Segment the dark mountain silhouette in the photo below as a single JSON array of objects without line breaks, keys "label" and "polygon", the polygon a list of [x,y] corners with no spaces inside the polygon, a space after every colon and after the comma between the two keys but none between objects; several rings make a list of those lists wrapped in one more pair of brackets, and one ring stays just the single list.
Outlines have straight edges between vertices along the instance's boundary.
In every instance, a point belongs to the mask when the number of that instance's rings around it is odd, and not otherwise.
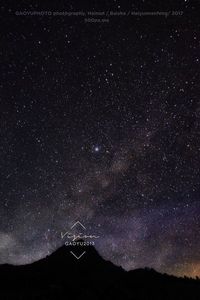
[{"label": "dark mountain silhouette", "polygon": [[0,299],[30,300],[35,299],[57,299],[125,299],[175,299],[186,300],[200,299],[200,279],[179,278],[159,273],[151,269],[139,269],[127,272],[102,258],[93,247],[87,247],[86,253],[78,260],[70,253],[71,249],[78,257],[83,251],[83,247],[69,247],[63,246],[51,255],[43,259],[32,264],[20,266],[4,265],[0,265]]}]

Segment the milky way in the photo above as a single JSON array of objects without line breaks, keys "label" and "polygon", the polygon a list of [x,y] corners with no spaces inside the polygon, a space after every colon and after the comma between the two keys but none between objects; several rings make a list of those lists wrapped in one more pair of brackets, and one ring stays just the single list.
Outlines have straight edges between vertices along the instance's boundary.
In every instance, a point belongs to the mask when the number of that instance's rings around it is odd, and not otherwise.
[{"label": "milky way", "polygon": [[[200,77],[200,27],[198,21],[198,8],[186,1],[180,4],[172,2],[170,8],[158,1],[156,7],[144,1],[133,4],[109,1],[105,4],[94,1],[93,5],[79,0],[76,5],[60,6],[52,1],[37,5],[30,1],[7,1],[2,7],[0,54],[1,73],[0,78],[0,263],[26,264],[44,257],[63,244],[59,234],[78,220],[101,237],[96,242],[96,248],[103,257],[128,270],[140,267],[152,267],[161,272],[193,276],[200,275],[200,241],[199,236],[200,218],[199,186],[200,146]],[[179,11],[179,15],[159,16],[108,16],[109,22],[87,23],[82,16],[73,17],[46,15],[20,15],[19,11],[89,11]]]}]

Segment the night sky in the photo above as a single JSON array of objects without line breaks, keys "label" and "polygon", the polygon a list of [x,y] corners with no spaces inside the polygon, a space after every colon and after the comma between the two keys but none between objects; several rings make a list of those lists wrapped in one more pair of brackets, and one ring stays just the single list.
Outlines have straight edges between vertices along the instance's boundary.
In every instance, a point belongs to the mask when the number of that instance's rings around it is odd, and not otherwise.
[{"label": "night sky", "polygon": [[[90,231],[101,236],[96,242],[96,248],[103,257],[128,270],[140,267],[152,267],[159,271],[179,275],[200,276],[200,99],[200,22],[198,18],[200,9],[189,1],[142,1],[134,1],[134,5],[127,2],[109,1],[76,1],[76,5],[61,1],[44,1],[38,5],[30,3],[41,1],[15,1],[1,1],[0,48],[0,254],[0,263],[24,264],[37,260],[52,252],[62,244],[60,233],[79,219]],[[88,11],[162,12],[179,11],[181,15],[117,16],[106,16],[109,22],[87,22],[83,16],[19,15],[19,11],[63,11],[67,12]]]}]

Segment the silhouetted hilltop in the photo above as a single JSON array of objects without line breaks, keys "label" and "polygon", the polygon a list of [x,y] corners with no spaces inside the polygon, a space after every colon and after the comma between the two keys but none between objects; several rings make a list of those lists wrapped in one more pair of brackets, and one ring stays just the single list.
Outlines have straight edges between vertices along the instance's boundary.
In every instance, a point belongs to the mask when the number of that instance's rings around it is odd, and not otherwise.
[{"label": "silhouetted hilltop", "polygon": [[104,260],[93,247],[87,247],[84,255],[78,260],[69,252],[72,251],[78,256],[84,251],[84,247],[68,247],[64,246],[59,249],[49,256],[32,264],[20,266],[4,265],[0,265],[0,299],[24,299],[28,300],[35,299],[108,299],[182,299],[200,299],[200,280],[178,278],[164,274],[161,274],[151,269],[139,269],[127,272],[108,261]]}]

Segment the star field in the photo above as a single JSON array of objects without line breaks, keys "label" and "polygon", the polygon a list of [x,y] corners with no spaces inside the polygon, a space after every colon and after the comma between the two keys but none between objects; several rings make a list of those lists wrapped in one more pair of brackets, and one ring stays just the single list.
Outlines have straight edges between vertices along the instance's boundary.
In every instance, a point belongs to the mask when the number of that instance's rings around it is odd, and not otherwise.
[{"label": "star field", "polygon": [[[200,244],[199,239],[200,215],[200,100],[200,26],[197,16],[199,9],[189,1],[178,1],[153,5],[146,1],[139,1],[133,5],[127,2],[110,1],[99,3],[79,2],[67,6],[47,1],[37,5],[30,1],[7,1],[1,8],[0,63],[1,67],[0,82],[0,263],[24,264],[43,258],[61,245],[60,232],[78,220],[100,236],[95,245],[102,256],[127,270],[140,267],[152,267],[161,272],[193,276],[200,275]],[[111,17],[108,23],[84,23],[83,17],[23,16],[16,15],[16,11],[64,11],[107,11],[111,9],[117,11],[184,11],[182,16]]]}]

